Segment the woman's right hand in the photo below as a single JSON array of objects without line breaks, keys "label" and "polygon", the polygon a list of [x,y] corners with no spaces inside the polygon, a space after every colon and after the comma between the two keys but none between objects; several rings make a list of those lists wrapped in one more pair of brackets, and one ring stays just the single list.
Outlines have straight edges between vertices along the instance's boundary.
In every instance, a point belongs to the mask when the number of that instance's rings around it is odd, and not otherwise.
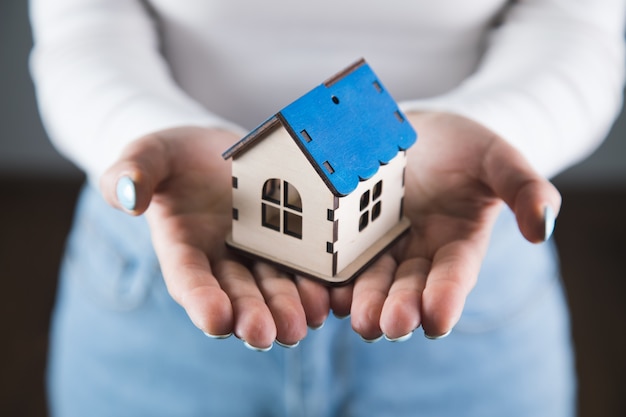
[{"label": "woman's right hand", "polygon": [[294,278],[264,263],[243,261],[233,256],[224,245],[225,236],[230,229],[232,210],[230,162],[223,159],[220,154],[239,139],[235,134],[224,130],[190,127],[179,127],[151,134],[131,143],[125,150],[120,158],[101,178],[101,190],[108,203],[133,215],[145,214],[150,228],[153,243],[169,293],[186,311],[193,323],[204,332],[215,337],[225,337],[233,333],[253,349],[264,350],[270,348],[275,340],[283,345],[293,346],[306,336],[307,325],[313,328],[322,325],[329,312],[329,292],[323,285],[306,279]]}]

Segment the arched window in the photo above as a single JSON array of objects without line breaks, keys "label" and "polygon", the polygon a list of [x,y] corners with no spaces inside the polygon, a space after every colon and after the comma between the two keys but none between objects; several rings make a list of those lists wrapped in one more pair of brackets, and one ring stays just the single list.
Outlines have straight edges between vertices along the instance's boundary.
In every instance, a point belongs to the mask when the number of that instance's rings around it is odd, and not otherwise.
[{"label": "arched window", "polygon": [[262,193],[262,226],[297,238],[302,240],[302,201],[299,193],[295,187],[286,181],[277,178],[273,178],[266,181],[263,186]]}]

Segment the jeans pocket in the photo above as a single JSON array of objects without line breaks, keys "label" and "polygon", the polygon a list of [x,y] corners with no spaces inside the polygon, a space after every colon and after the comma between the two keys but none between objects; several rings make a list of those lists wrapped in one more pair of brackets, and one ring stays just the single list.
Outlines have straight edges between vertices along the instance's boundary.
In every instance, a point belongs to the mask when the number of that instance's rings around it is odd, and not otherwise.
[{"label": "jeans pocket", "polygon": [[87,297],[104,307],[115,310],[131,310],[140,306],[148,294],[155,277],[159,275],[158,264],[150,243],[149,234],[144,219],[131,217],[106,206],[97,192],[86,187],[81,196],[77,210],[72,231],[67,245],[62,273],[82,289]]}]

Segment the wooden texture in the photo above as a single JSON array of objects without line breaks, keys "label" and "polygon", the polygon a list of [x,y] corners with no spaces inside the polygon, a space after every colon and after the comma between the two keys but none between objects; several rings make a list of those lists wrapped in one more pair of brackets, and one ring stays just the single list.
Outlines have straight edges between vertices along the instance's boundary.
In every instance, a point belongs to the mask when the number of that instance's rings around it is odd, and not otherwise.
[{"label": "wooden texture", "polygon": [[[399,152],[387,165],[382,165],[375,175],[368,180],[360,182],[354,192],[346,196],[337,198],[327,187],[298,147],[290,134],[279,125],[273,125],[264,139],[253,144],[254,152],[241,153],[233,158],[232,170],[237,186],[233,190],[233,207],[237,214],[228,243],[232,247],[258,258],[262,258],[304,275],[335,283],[349,280],[370,261],[364,257],[374,258],[409,227],[405,221],[401,222],[401,204],[404,193],[402,177],[406,161],[406,152]],[[281,200],[282,191],[268,201],[263,201],[263,188],[266,181],[274,179],[297,189],[302,201],[301,212],[290,211]],[[285,232],[284,216],[291,212],[302,219],[301,234],[298,238]],[[268,207],[277,207],[279,219],[265,227],[263,217],[267,212],[262,208],[264,204]],[[369,195],[366,205],[362,210],[360,206],[364,192]],[[362,228],[359,224],[361,216],[367,216],[367,226]],[[374,191],[379,184],[379,195]],[[333,251],[327,251],[330,243]]]},{"label": "wooden texture", "polygon": [[[347,196],[339,198],[339,206],[335,213],[335,219],[339,219],[338,232],[338,238],[335,244],[335,249],[338,253],[338,271],[344,269],[369,248],[396,226],[401,218],[401,206],[404,190],[402,179],[403,172],[406,162],[406,156],[405,152],[399,152],[396,157],[387,164],[382,166],[374,176],[366,181],[361,181],[354,192]],[[360,209],[361,197],[366,191],[370,191],[369,202],[364,210]],[[382,185],[382,193],[374,202],[373,195],[373,188],[379,181]],[[359,223],[361,215],[368,215],[368,225],[360,231]],[[372,220],[373,207],[380,202],[381,211],[378,218]]]},{"label": "wooden texture", "polygon": [[331,78],[332,82],[323,83],[290,104],[258,127],[222,155],[226,158],[235,157],[246,151],[250,146],[263,139],[265,132],[272,129],[278,119],[289,132],[320,177],[335,195],[344,196],[354,191],[360,182],[374,176],[381,165],[387,164],[401,151],[407,149],[415,143],[417,136],[411,125],[406,120],[395,101],[366,62],[360,61]]},{"label": "wooden texture", "polygon": [[[366,62],[362,59],[295,101],[267,120],[223,154],[226,159],[232,158],[233,188],[233,226],[227,244],[245,253],[282,265],[287,269],[332,282],[345,281],[351,278],[408,228],[406,221],[402,219],[403,173],[406,162],[405,150],[415,142],[416,134],[382,84]],[[299,203],[292,205],[289,194]]]},{"label": "wooden texture", "polygon": [[[234,158],[232,166],[233,174],[237,179],[237,188],[233,190],[233,206],[238,211],[238,220],[233,221],[232,230],[232,242],[241,248],[245,248],[254,253],[262,253],[266,257],[273,259],[283,259],[306,270],[311,270],[324,275],[332,275],[332,255],[326,252],[326,241],[332,241],[334,223],[328,220],[328,211],[334,208],[334,197],[312,167],[288,133],[283,128],[276,126],[265,138],[254,145],[254,152],[245,152]],[[302,239],[283,234],[282,228],[278,231],[262,226],[262,191],[265,181],[274,178],[287,182],[298,190],[302,200]]]},{"label": "wooden texture", "polygon": [[352,193],[362,181],[370,178],[376,174],[381,165],[387,164],[402,150],[406,150],[416,142],[416,133],[401,113],[394,100],[368,65],[364,62],[336,80],[329,86],[322,84],[281,110],[279,116],[287,122],[286,126],[321,177],[335,194],[342,196]]}]

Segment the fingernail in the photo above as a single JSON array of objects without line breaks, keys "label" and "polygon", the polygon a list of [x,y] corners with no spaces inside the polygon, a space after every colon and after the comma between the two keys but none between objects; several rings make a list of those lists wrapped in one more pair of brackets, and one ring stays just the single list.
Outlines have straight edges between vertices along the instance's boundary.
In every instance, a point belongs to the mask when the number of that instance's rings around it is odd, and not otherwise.
[{"label": "fingernail", "polygon": [[363,341],[370,344],[375,343],[382,339],[383,337],[383,335],[381,335],[377,337],[372,339],[368,339],[362,336],[360,336]]},{"label": "fingernail", "polygon": [[205,336],[206,336],[213,339],[225,339],[229,338],[232,334],[232,332],[230,333],[225,334],[221,335],[215,335],[205,332],[203,332]]},{"label": "fingernail", "polygon": [[123,208],[129,211],[133,211],[136,207],[136,188],[134,183],[132,179],[127,176],[122,176],[118,181],[116,189],[116,193],[118,201]]},{"label": "fingernail", "polygon": [[424,334],[425,337],[430,340],[437,340],[442,339],[446,337],[451,333],[451,329],[445,333],[441,335],[436,336],[432,336],[425,333]]},{"label": "fingernail", "polygon": [[324,327],[325,321],[320,324],[316,326],[315,325],[311,325],[307,326],[312,330],[315,331],[320,329]]},{"label": "fingernail", "polygon": [[274,344],[270,344],[268,347],[264,348],[256,347],[252,345],[245,341],[243,341],[244,346],[249,349],[253,351],[264,352],[266,352],[272,349],[273,345]]},{"label": "fingernail", "polygon": [[289,344],[283,343],[277,340],[276,339],[275,343],[284,348],[291,349],[296,347],[299,345],[300,341],[298,341],[293,344]]},{"label": "fingernail", "polygon": [[411,339],[412,335],[413,335],[413,331],[410,332],[402,336],[395,338],[390,338],[386,335],[384,336],[386,340],[390,341],[391,342],[403,342],[408,340]]},{"label": "fingernail", "polygon": [[336,314],[334,311],[333,314],[337,319],[342,320],[346,319],[346,318],[350,317],[350,314],[344,315],[342,315]]},{"label": "fingernail", "polygon": [[556,219],[554,211],[550,205],[546,205],[544,209],[544,241],[549,240],[553,233],[555,227],[555,223]]}]

